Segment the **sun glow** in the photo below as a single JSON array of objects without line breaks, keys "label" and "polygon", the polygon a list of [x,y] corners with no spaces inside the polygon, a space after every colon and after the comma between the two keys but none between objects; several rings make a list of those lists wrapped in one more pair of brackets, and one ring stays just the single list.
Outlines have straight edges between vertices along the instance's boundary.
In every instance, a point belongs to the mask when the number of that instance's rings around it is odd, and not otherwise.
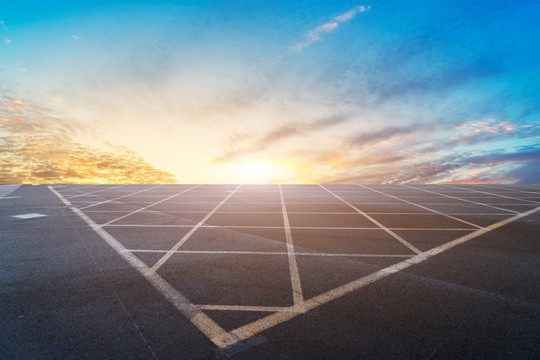
[{"label": "sun glow", "polygon": [[283,176],[284,168],[276,163],[266,160],[262,160],[258,161],[249,161],[236,163],[227,165],[228,171],[231,171],[230,175],[243,183],[263,183],[274,182]]}]

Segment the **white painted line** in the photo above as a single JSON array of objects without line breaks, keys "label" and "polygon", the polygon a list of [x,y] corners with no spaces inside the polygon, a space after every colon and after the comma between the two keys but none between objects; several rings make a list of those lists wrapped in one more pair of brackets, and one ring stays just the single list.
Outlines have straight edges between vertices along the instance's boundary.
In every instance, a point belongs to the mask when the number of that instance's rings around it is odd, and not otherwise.
[{"label": "white painted line", "polygon": [[477,186],[487,187],[489,189],[501,190],[507,192],[515,192],[527,194],[534,194],[537,195],[532,197],[535,197],[540,196],[540,192],[538,191],[532,191],[520,190],[512,188],[502,188],[491,185],[482,184]]},{"label": "white painted line", "polygon": [[[78,185],[52,185],[56,188],[60,188],[61,187],[63,192],[74,191],[75,191],[90,187],[94,187],[96,186],[95,184],[91,184],[91,185],[82,186]],[[65,187],[69,187],[68,189],[64,189]]]},{"label": "white painted line", "polygon": [[158,185],[152,187],[124,195],[111,199],[103,201],[97,203],[93,203],[90,205],[85,206],[80,208],[82,210],[99,205],[107,203],[114,201],[137,194],[159,187],[164,186],[162,185]]},{"label": "white painted line", "polygon": [[[384,229],[376,227],[311,227],[291,226],[291,229],[321,230],[362,230],[385,231]],[[113,224],[106,227],[132,227],[155,228],[172,228],[176,227],[181,228],[191,228],[193,225],[184,225],[180,224],[170,225],[137,224],[136,224]],[[201,226],[203,228],[247,229],[282,229],[285,227],[279,226],[261,226],[233,225],[219,226],[206,224]],[[387,228],[391,230],[404,230],[427,231],[445,231],[466,230],[470,231],[474,229],[471,228]]]},{"label": "white painted line", "polygon": [[[496,213],[458,213],[448,212],[450,213],[445,213],[446,215],[459,216],[473,216],[477,215],[480,216],[499,215],[503,215],[510,216],[513,214],[506,212],[508,213],[500,213],[502,212]],[[400,213],[382,212],[366,212],[367,214],[376,215],[435,215],[435,214],[423,212],[409,212]]]},{"label": "white painted line", "polygon": [[266,340],[263,336],[257,335],[259,336],[254,336],[250,337],[243,341],[239,342],[227,347],[220,349],[219,352],[222,355],[227,359],[231,359],[231,355],[232,356],[240,352],[243,352],[252,347],[266,342]]},{"label": "white painted line", "polygon": [[[407,258],[413,256],[409,254],[382,254],[360,253],[362,254],[354,253],[329,253],[307,252],[295,252],[295,256],[311,256],[334,257],[369,257],[392,258]],[[178,250],[174,253],[185,254],[200,254],[223,255],[288,255],[288,252],[273,252],[269,251],[265,252],[249,251],[231,251],[209,250]],[[134,253],[166,253],[170,250],[139,249],[126,249],[126,251]]]},{"label": "white painted line", "polygon": [[375,254],[367,253],[359,254],[355,253],[351,254],[347,253],[323,253],[301,252],[294,253],[298,256],[312,256],[335,257],[368,257],[373,258],[371,257],[380,258],[407,258],[413,256],[409,254]]},{"label": "white painted line", "polygon": [[[11,184],[7,185],[0,185],[0,198],[5,198],[5,197],[13,192],[21,186],[20,184]],[[13,198],[15,197],[10,197]]]},{"label": "white painted line", "polygon": [[320,187],[327,191],[334,196],[365,217],[373,223],[385,231],[390,235],[417,254],[422,252],[404,239],[382,224],[370,216],[342,198],[335,194],[331,191],[323,186],[319,184]]},{"label": "white painted line", "polygon": [[22,197],[20,196],[0,196],[0,200],[9,199],[17,199]]},{"label": "white painted line", "polygon": [[[166,212],[172,214],[206,214],[208,211],[192,210],[151,210],[144,210],[138,211],[144,213],[159,213]],[[435,215],[434,213],[426,212],[376,212],[366,211],[366,214],[373,215]],[[288,211],[288,215],[292,214],[305,215],[343,215],[358,214],[355,212],[294,212]],[[282,214],[282,212],[265,212],[253,211],[249,212],[247,211],[243,212],[237,211],[218,211],[214,214]],[[449,212],[445,215],[461,216],[482,215],[511,215],[511,213],[504,213],[500,212],[496,213],[471,213]],[[84,213],[124,213],[127,211],[121,210],[88,210]]]},{"label": "white painted line", "polygon": [[51,186],[47,187],[65,204],[82,219],[126,261],[136,270],[178,310],[195,326],[220,348],[227,347],[239,341],[236,337],[229,336],[227,332],[199,309],[178,291],[156,273],[151,273],[149,267],[143,262],[130,252],[119,242],[102,228],[101,228],[89,218],[79,209],[74,206]]},{"label": "white painted line", "polygon": [[279,190],[284,224],[284,228],[286,237],[287,249],[290,274],[293,296],[294,305],[297,310],[301,312],[304,311],[303,306],[303,301],[304,301],[300,279],[297,262],[295,256],[295,254],[291,231],[285,203],[281,184],[279,184]]},{"label": "white painted line", "polygon": [[[519,198],[508,196],[498,194],[482,191],[464,188],[465,189],[468,191],[479,193],[487,194],[498,197],[506,198],[510,199],[515,200],[526,202],[537,205],[540,204],[538,201],[526,200]],[[457,188],[454,186],[448,185],[444,185],[448,187]],[[514,205],[523,205],[521,204],[511,204]]]},{"label": "white painted line", "polygon": [[212,310],[235,311],[256,311],[267,312],[286,311],[290,311],[290,307],[263,306],[253,306],[231,305],[222,305],[206,304],[204,305],[196,305],[199,309],[204,310]]},{"label": "white painted line", "polygon": [[[430,258],[487,233],[491,231],[539,211],[540,206],[524,213],[518,214],[512,217],[478,230],[420,254],[414,256],[401,262],[375,272],[305,301],[306,312],[318,307],[375,282],[417,264],[421,263]],[[293,312],[281,311],[238,328],[229,332],[227,335],[239,339],[236,341],[241,341],[300,315]],[[219,338],[213,341],[219,341]]]},{"label": "white painted line", "polygon": [[[181,240],[168,251],[163,257],[159,259],[149,271],[151,273],[155,273],[174,253],[177,250],[190,238],[192,234],[206,222],[228,199],[236,193],[233,191],[224,199],[209,213],[196,225],[187,233],[183,236]],[[238,185],[235,190],[235,191],[239,189],[242,185]]]},{"label": "white painted line", "polygon": [[441,215],[477,228],[481,228],[483,227],[461,219],[460,219],[451,215],[447,214],[441,212],[422,205],[417,204],[404,199],[402,199],[396,196],[388,194],[382,192],[368,187],[363,185],[357,184],[359,186],[364,188],[378,193],[384,195],[391,197],[398,200],[403,201],[407,203],[421,208],[437,214]]},{"label": "white painted line", "polygon": [[464,198],[460,198],[449,195],[444,194],[428,190],[423,189],[416,187],[408,185],[402,184],[401,186],[421,191],[431,193],[445,197],[454,199],[470,203],[473,203],[479,205],[496,209],[510,212],[514,214],[520,213],[512,210],[502,208],[495,206],[482,203],[470,200]]},{"label": "white painted line", "polygon": [[[115,186],[108,187],[104,189],[100,189],[95,191],[85,193],[66,197],[68,199],[72,199],[77,197],[84,196],[100,192],[104,191],[118,188],[123,187],[128,185],[113,185]],[[97,185],[92,185],[95,186]]]},{"label": "white painted line", "polygon": [[146,209],[175,197],[200,186],[201,185],[196,185],[173,195],[167,197],[150,205],[144,207],[131,212],[122,216],[116,218],[106,223],[101,225],[102,226],[106,226],[111,224],[117,221],[125,218]]},{"label": "white painted line", "polygon": [[36,213],[29,213],[27,214],[15,215],[11,217],[22,219],[29,219],[33,218],[44,217],[48,216],[48,215]]}]

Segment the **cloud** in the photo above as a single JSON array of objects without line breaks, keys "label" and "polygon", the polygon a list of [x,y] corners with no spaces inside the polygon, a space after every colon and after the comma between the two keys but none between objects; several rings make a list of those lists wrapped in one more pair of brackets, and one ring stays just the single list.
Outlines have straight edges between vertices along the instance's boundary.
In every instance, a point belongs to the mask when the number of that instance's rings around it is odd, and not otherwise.
[{"label": "cloud", "polygon": [[73,34],[71,36],[73,40],[77,40],[75,41],[81,40],[81,37]]},{"label": "cloud", "polygon": [[0,26],[6,31],[8,31],[7,27],[5,26],[5,22],[4,20],[0,20]]},{"label": "cloud", "polygon": [[12,43],[12,40],[7,38],[5,40],[5,44],[9,45],[10,44]]},{"label": "cloud", "polygon": [[299,52],[311,45],[313,43],[321,40],[321,35],[325,33],[331,32],[338,28],[340,22],[342,23],[351,20],[356,14],[360,12],[364,12],[370,10],[371,6],[357,6],[352,9],[334,18],[337,21],[326,23],[315,28],[307,32],[307,39],[302,42],[299,42],[293,45],[289,46],[289,53],[294,52]]},{"label": "cloud", "polygon": [[489,119],[485,120],[477,120],[465,123],[454,127],[457,132],[455,135],[450,138],[451,142],[455,142],[463,144],[471,144],[493,140],[499,140],[503,137],[513,136],[516,132],[516,125],[506,121],[498,121],[494,119]]},{"label": "cloud", "polygon": [[353,145],[362,147],[383,141],[387,141],[393,137],[400,135],[408,135],[413,134],[419,131],[418,125],[410,125],[406,126],[392,126],[384,128],[379,130],[373,131],[363,131],[356,134],[348,138],[346,141],[349,145]]},{"label": "cloud", "polygon": [[[235,133],[230,136],[225,147],[227,150],[217,157],[212,160],[212,163],[217,164],[233,161],[244,156],[250,156],[264,151],[273,145],[285,139],[307,134],[313,132],[323,130],[342,123],[349,118],[345,116],[333,116],[306,123],[299,122],[286,124],[278,127],[264,134],[260,137],[254,140],[249,135]],[[244,142],[244,144],[238,146],[238,142]]]},{"label": "cloud", "polygon": [[339,22],[345,22],[350,20],[358,13],[364,12],[370,10],[371,6],[357,6],[347,12],[342,14],[335,17],[335,20]]},{"label": "cloud", "polygon": [[[317,137],[307,141],[306,133],[321,131],[321,137],[326,132],[323,120],[310,129],[302,126],[282,126],[268,132],[255,140],[240,136],[234,140],[244,143],[240,147],[223,153],[216,163],[232,162],[250,158],[279,162],[279,159],[287,159],[286,165],[289,171],[280,178],[272,179],[276,182],[355,183],[361,182],[374,184],[387,183],[455,183],[459,182],[484,183],[536,183],[540,181],[540,148],[534,145],[491,150],[487,146],[477,147],[478,142],[490,142],[506,134],[528,137],[534,125],[524,127],[527,132],[520,134],[520,126],[515,126],[507,122],[491,119],[480,121],[476,120],[453,126],[448,124],[425,126],[414,124],[388,127],[372,131],[364,131],[349,135],[336,136],[331,140],[335,146],[322,146],[314,142]],[[448,133],[453,130],[461,132],[467,139],[475,139],[472,143],[447,139]],[[420,151],[427,148],[431,151]]]},{"label": "cloud", "polygon": [[137,153],[121,147],[113,147],[109,150],[94,148],[74,142],[71,135],[76,129],[68,122],[46,116],[31,106],[21,101],[4,98],[0,98],[0,155],[2,159],[0,171],[0,183],[171,183],[176,181],[171,174],[157,169],[145,162]]}]

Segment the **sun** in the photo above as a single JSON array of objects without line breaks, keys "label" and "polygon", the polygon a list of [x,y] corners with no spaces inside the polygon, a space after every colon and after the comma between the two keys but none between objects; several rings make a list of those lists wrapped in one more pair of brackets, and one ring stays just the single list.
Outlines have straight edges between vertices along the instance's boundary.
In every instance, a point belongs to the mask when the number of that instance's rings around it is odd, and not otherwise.
[{"label": "sun", "polygon": [[264,161],[242,162],[244,163],[235,164],[237,171],[238,176],[242,179],[244,183],[265,183],[271,180],[279,177],[281,171],[276,164],[262,160]]}]

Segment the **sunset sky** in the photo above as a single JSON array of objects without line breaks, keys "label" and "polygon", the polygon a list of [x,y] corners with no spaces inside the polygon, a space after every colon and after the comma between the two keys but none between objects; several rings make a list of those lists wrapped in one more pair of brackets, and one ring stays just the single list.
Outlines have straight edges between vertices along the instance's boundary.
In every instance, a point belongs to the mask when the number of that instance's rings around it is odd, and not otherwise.
[{"label": "sunset sky", "polygon": [[540,1],[528,1],[408,1],[378,0],[363,3],[352,1],[34,1],[1,1],[0,17],[0,183],[313,183],[332,182],[357,183],[540,183]]}]

